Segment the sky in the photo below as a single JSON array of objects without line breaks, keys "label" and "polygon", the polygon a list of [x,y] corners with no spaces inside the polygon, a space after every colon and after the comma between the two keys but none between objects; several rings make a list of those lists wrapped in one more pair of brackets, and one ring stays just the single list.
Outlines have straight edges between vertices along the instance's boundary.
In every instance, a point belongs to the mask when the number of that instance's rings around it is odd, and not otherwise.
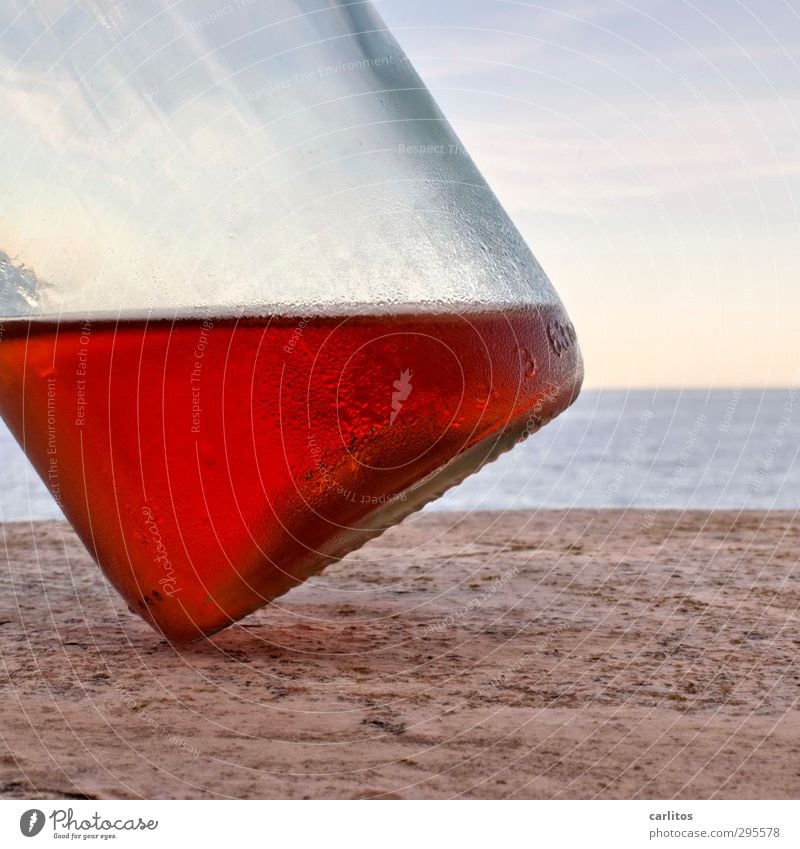
[{"label": "sky", "polygon": [[586,363],[587,387],[785,386],[800,383],[800,8],[794,0],[707,0],[691,3],[680,0],[551,0],[545,4],[508,0],[376,0],[379,9],[555,285],[578,331]]}]

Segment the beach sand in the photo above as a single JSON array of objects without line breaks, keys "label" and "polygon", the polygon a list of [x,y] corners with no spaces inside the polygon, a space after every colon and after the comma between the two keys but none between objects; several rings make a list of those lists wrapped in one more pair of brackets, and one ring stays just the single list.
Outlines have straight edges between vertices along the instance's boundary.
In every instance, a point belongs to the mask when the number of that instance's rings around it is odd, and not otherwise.
[{"label": "beach sand", "polygon": [[502,798],[797,798],[800,794],[800,616],[800,516],[790,513],[606,511],[418,514],[261,611],[201,644],[175,650],[125,608],[66,524],[1,525],[0,649],[3,663],[0,727],[0,796],[14,798]]}]

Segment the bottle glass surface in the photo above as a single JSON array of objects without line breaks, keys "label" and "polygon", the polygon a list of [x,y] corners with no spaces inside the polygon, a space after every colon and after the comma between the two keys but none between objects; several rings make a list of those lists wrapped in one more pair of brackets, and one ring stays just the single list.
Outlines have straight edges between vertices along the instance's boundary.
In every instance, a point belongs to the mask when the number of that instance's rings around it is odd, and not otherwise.
[{"label": "bottle glass surface", "polygon": [[172,640],[191,640],[223,628],[309,577],[436,497],[568,407],[581,387],[582,363],[574,331],[552,286],[393,37],[370,4],[324,0],[241,0],[222,6],[215,0],[114,2],[98,0],[9,1],[0,10],[1,102],[6,119],[0,137],[0,413],[89,550],[130,607]]}]

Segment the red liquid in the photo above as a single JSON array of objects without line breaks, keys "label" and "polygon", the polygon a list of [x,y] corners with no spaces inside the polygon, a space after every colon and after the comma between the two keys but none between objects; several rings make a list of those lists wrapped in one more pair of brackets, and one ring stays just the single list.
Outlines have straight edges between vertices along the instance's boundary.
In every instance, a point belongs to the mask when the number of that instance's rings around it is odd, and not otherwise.
[{"label": "red liquid", "polygon": [[0,343],[0,412],[84,542],[131,607],[172,640],[189,640],[225,627],[325,567],[447,488],[569,405],[579,391],[582,369],[574,334],[560,309],[546,307],[531,311],[339,317],[145,320],[7,324]]}]

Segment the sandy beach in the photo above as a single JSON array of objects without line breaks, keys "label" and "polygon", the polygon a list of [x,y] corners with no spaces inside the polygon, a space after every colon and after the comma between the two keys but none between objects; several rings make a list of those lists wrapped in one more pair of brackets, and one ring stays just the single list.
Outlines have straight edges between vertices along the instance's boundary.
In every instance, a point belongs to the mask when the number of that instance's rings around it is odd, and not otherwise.
[{"label": "sandy beach", "polygon": [[795,513],[630,511],[417,514],[316,578],[207,642],[179,650],[164,642],[117,597],[65,523],[6,524],[0,549],[0,649],[3,663],[0,708],[0,796],[7,798],[797,798],[800,794],[800,567],[800,518]]}]

